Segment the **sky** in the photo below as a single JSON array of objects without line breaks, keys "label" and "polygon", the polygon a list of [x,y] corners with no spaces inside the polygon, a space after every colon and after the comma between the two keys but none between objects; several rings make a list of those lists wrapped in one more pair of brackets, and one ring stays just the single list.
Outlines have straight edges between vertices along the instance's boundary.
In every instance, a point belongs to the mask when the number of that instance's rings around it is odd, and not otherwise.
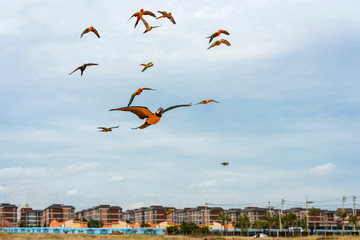
[{"label": "sky", "polygon": [[[8,202],[22,206],[26,203],[36,209],[43,209],[54,203],[73,205],[77,211],[101,204],[120,205],[124,210],[157,204],[179,208],[203,205],[207,202],[224,207],[266,206],[270,200],[276,208],[281,199],[285,199],[286,207],[304,206],[307,197],[314,202],[314,207],[331,208],[341,207],[342,196],[360,196],[359,192],[360,120],[359,76],[360,72],[360,2],[348,0],[337,1],[329,0],[261,0],[189,1],[159,0],[149,1],[81,0],[77,1],[5,0],[0,2],[0,61],[1,67],[0,90],[0,202]],[[147,106],[151,111],[180,104],[197,103],[205,99],[213,99],[220,102],[175,109],[165,113],[159,123],[142,130],[132,130],[145,122],[133,114],[109,109],[127,106],[132,92],[143,87],[153,88],[157,91],[145,91],[134,99],[133,106]],[[144,16],[151,26],[161,26],[143,35],[144,27],[141,21],[134,30],[135,18],[127,19],[142,8],[159,15],[158,10],[171,12],[176,21],[175,25],[168,20]],[[230,47],[223,44],[209,50],[208,36],[220,29],[226,29],[231,35],[220,35],[231,43]],[[89,61],[100,65],[87,67],[82,77],[79,71],[69,75],[77,67]],[[81,31],[90,26],[95,26],[102,38],[89,33],[80,38]],[[120,126],[109,133],[98,132],[97,126]],[[144,72],[139,64],[151,62],[155,65]],[[219,164],[225,161],[230,163],[225,168]],[[349,197],[345,204],[352,205]]]}]

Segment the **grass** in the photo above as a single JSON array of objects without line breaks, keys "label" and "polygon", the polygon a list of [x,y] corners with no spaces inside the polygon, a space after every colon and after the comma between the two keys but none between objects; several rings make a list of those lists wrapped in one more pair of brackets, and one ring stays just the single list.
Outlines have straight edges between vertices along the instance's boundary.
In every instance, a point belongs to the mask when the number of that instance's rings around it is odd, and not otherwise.
[{"label": "grass", "polygon": [[[41,239],[46,240],[95,240],[99,239],[112,240],[160,240],[205,240],[203,239],[212,240],[248,240],[253,239],[252,237],[226,236],[179,236],[154,236],[132,235],[118,236],[102,235],[76,234],[34,234],[36,233],[28,234],[23,234],[19,233],[15,234],[3,232],[0,231],[0,239],[9,240],[37,240]],[[266,239],[277,240],[279,239],[284,240],[339,240],[358,240],[360,237],[346,236],[342,237],[338,236],[310,236],[312,237],[278,238],[268,238]]]}]

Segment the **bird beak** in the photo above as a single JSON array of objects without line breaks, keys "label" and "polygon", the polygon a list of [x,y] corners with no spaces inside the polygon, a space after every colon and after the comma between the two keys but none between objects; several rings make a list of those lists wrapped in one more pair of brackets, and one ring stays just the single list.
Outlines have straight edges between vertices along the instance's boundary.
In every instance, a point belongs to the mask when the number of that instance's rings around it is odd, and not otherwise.
[{"label": "bird beak", "polygon": [[156,115],[161,117],[164,111],[165,110],[161,107],[156,111],[155,115],[156,113]]}]

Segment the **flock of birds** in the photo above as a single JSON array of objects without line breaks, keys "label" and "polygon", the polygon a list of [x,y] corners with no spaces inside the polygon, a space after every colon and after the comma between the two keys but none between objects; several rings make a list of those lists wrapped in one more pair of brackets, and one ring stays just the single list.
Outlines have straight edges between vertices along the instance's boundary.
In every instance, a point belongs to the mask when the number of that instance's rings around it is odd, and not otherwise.
[{"label": "flock of birds", "polygon": [[[170,110],[181,107],[189,107],[193,104],[184,104],[172,106],[165,109],[159,107],[154,113],[150,111],[147,107],[143,106],[131,106],[132,103],[135,97],[141,94],[143,90],[149,90],[154,91],[157,89],[147,88],[139,88],[132,94],[129,101],[127,106],[118,108],[111,109],[108,111],[123,111],[130,112],[136,115],[141,119],[146,121],[140,126],[132,129],[143,129],[151,125],[154,125],[158,123],[162,117],[164,113]],[[159,26],[150,26],[148,22],[144,18],[144,16],[150,16],[156,19],[166,18],[170,20],[173,24],[177,24],[170,12],[162,11],[157,11],[162,15],[158,17],[152,12],[147,10],[140,9],[140,11],[135,13],[130,17],[128,21],[134,17],[136,17],[136,21],[134,27],[135,29],[141,20],[145,27],[144,34]],[[81,77],[88,66],[96,66],[100,64],[94,63],[85,63],[77,68],[68,75],[70,75],[80,69]],[[81,33],[80,38],[81,38],[86,34],[92,32],[100,39],[100,33],[92,26],[90,26]],[[220,36],[221,34],[230,35],[226,30],[221,29],[209,36],[209,45],[213,40],[213,39]],[[208,50],[216,46],[223,44],[230,46],[232,45],[225,39],[221,39],[212,43],[207,49]],[[119,128],[119,126],[115,126],[113,127],[98,127],[99,132],[111,132],[115,128]],[[211,102],[218,103],[218,101],[211,99],[206,99],[193,105],[203,104],[207,104]],[[144,68],[140,71],[143,72],[149,68],[155,65],[151,62],[144,64],[140,64]],[[224,166],[229,165],[228,161],[220,164]]]}]

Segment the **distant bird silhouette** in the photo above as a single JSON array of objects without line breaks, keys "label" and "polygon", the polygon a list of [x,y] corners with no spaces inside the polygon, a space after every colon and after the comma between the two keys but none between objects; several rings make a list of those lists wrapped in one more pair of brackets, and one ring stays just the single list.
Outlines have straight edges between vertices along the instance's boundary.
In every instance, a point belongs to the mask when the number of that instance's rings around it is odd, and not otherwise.
[{"label": "distant bird silhouette", "polygon": [[142,18],[141,19],[144,24],[146,28],[146,30],[142,33],[147,33],[148,32],[154,28],[160,27],[158,26],[149,26],[149,24],[144,20],[146,19]]},{"label": "distant bird silhouette", "polygon": [[222,33],[227,35],[231,35],[225,30],[219,29],[221,30],[219,30],[211,35],[212,36],[210,36],[206,38],[210,38],[209,43],[216,37],[217,37]]},{"label": "distant bird silhouette", "polygon": [[113,128],[119,128],[119,126],[116,126],[112,127],[98,127],[98,129],[102,129],[97,132],[111,132]]},{"label": "distant bird silhouette", "polygon": [[79,70],[81,70],[81,75],[82,77],[83,73],[87,66],[100,65],[96,63],[85,63],[87,64],[82,64],[84,65],[80,66],[70,73],[68,74],[70,75],[76,71]]},{"label": "distant bird silhouette", "polygon": [[155,18],[157,19],[164,18],[168,18],[173,24],[177,24],[176,23],[171,13],[169,11],[169,13],[165,11],[157,11],[162,14],[162,16]]},{"label": "distant bird silhouette", "polygon": [[208,50],[213,47],[216,46],[217,46],[223,43],[228,46],[232,46],[231,45],[228,41],[224,39],[221,39],[216,41],[206,50]]},{"label": "distant bird silhouette", "polygon": [[227,162],[222,162],[221,165],[226,166],[230,164]]},{"label": "distant bird silhouette", "polygon": [[149,15],[155,18],[156,18],[156,15],[150,11],[145,10],[144,12],[144,9],[140,9],[140,11],[138,12],[136,12],[130,17],[128,21],[133,17],[137,17],[136,23],[135,23],[134,27],[135,29],[137,25],[140,20],[141,18],[142,20],[143,15]]},{"label": "distant bird silhouette", "polygon": [[211,102],[220,103],[220,102],[210,99],[205,99],[207,100],[204,100],[198,103],[194,104],[195,105],[202,104],[206,104]]},{"label": "distant bird silhouette", "polygon": [[141,66],[145,66],[144,67],[141,72],[143,72],[148,68],[152,67],[154,64],[151,62],[150,62],[146,64],[140,64]]},{"label": "distant bird silhouette", "polygon": [[132,129],[139,129],[137,128],[143,129],[151,125],[157,124],[160,120],[161,119],[163,114],[168,111],[179,107],[188,107],[192,105],[190,104],[185,104],[181,105],[176,105],[165,109],[165,110],[161,107],[154,113],[152,113],[147,107],[139,106],[123,107],[121,108],[111,109],[108,111],[113,111],[117,110],[124,111],[128,111],[133,113],[139,117],[141,119],[146,119],[145,123],[142,125],[138,127]]},{"label": "distant bird silhouette", "polygon": [[80,37],[81,39],[83,35],[90,32],[91,31],[95,33],[98,38],[100,38],[100,36],[97,30],[92,26],[91,26],[87,28],[86,28],[82,33]]},{"label": "distant bird silhouette", "polygon": [[127,107],[129,107],[133,101],[136,95],[140,95],[141,94],[143,90],[155,90],[157,89],[145,88],[140,88],[138,89],[132,94],[128,104]]}]

